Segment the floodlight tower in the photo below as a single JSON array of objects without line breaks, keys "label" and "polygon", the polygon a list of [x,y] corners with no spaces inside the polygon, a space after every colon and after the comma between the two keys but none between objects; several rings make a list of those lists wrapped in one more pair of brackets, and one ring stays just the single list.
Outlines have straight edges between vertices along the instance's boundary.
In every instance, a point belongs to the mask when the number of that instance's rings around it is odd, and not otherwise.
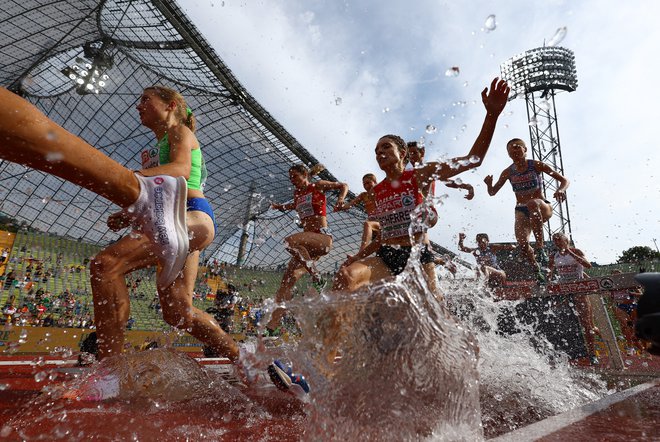
[{"label": "floodlight tower", "polygon": [[[548,164],[564,176],[564,171],[555,104],[555,96],[558,91],[574,91],[577,87],[577,80],[574,54],[571,50],[560,47],[539,47],[515,56],[501,64],[501,75],[511,88],[510,100],[525,96],[531,143],[532,158]],[[554,232],[563,232],[572,239],[570,220],[567,199],[560,204],[552,197],[558,186],[553,178],[543,175],[543,193],[546,199],[552,202],[553,216],[545,225],[544,230],[549,240]]]}]

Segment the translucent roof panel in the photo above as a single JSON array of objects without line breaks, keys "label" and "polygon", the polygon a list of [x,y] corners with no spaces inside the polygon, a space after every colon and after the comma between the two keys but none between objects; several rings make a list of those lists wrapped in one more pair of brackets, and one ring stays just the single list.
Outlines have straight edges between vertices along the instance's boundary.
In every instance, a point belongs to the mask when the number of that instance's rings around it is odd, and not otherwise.
[{"label": "translucent roof panel", "polygon": [[[68,0],[4,0],[0,13],[0,84],[28,99],[56,122],[131,169],[139,169],[139,152],[155,142],[152,132],[140,125],[135,107],[144,87],[156,84],[172,87],[183,94],[198,119],[198,136],[209,172],[205,193],[215,209],[218,231],[215,240],[205,254],[235,263],[243,236],[243,265],[274,269],[288,260],[281,239],[300,230],[291,214],[271,213],[270,201],[286,202],[293,196],[287,174],[289,167],[296,163],[311,165],[318,163],[240,84],[175,2],[158,0],[104,1]],[[105,225],[107,215],[118,209],[106,200],[76,186],[49,175],[3,161],[0,165],[0,211],[40,230],[104,246],[120,236]],[[331,213],[328,220],[335,234],[335,246],[331,255],[321,260],[320,267],[329,272],[358,247],[365,214],[358,209],[339,214]],[[94,77],[94,82],[82,83],[83,73]],[[332,174],[326,171],[321,178],[334,180]]]}]

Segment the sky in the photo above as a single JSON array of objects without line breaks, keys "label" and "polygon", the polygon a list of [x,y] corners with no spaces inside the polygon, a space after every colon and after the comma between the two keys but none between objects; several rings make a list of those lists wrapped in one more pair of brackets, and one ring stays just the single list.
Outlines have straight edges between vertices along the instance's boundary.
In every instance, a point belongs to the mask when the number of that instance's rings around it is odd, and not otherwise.
[{"label": "sky", "polygon": [[[657,250],[654,239],[660,242],[660,155],[657,141],[660,93],[655,83],[660,77],[657,49],[660,44],[660,2],[653,1],[567,0],[434,1],[362,0],[334,1],[307,0],[253,1],[184,0],[179,3],[225,63],[262,106],[341,181],[347,182],[354,193],[362,192],[361,177],[370,171],[383,178],[375,160],[374,147],[382,134],[397,133],[407,140],[425,140],[427,161],[467,154],[481,127],[485,114],[479,93],[499,74],[501,62],[551,40],[559,28],[566,27],[566,36],[557,45],[571,49],[576,55],[578,90],[557,94],[556,104],[565,177],[571,181],[568,193],[573,239],[590,260],[602,264],[614,263],[624,250],[634,246],[647,246]],[[516,136],[530,142],[524,98],[510,100],[500,118],[489,151],[481,167],[459,177],[475,187],[476,198],[468,202],[459,190],[438,188],[437,194],[447,194],[439,208],[440,220],[431,233],[431,239],[457,253],[457,233],[465,231],[471,246],[477,233],[487,232],[492,242],[514,241],[513,228],[515,197],[508,184],[491,198],[482,179],[489,174],[496,178],[511,162],[506,153],[506,142]],[[445,76],[446,70],[455,66],[460,70],[459,76]],[[495,14],[495,29],[487,29],[486,20]]]}]

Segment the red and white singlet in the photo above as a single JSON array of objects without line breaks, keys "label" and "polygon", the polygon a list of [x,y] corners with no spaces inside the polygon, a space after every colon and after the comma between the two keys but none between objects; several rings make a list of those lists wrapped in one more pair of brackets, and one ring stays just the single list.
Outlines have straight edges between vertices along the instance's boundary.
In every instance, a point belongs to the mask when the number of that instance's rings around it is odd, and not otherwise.
[{"label": "red and white singlet", "polygon": [[559,252],[556,252],[554,256],[554,263],[556,271],[560,281],[570,281],[579,279],[583,279],[584,271],[584,267],[572,256],[567,253],[563,255]]},{"label": "red and white singlet", "polygon": [[301,220],[302,220],[311,216],[326,216],[326,197],[324,193],[318,190],[315,183],[310,183],[307,188],[301,191],[295,190],[294,197],[295,208]]},{"label": "red and white singlet", "polygon": [[[405,170],[398,180],[390,182],[386,179],[377,184],[373,189],[374,199],[376,210],[369,216],[370,220],[379,221],[381,228],[381,239],[388,239],[408,236],[411,222],[415,210],[423,201],[423,196],[418,187],[414,170]],[[414,233],[423,232],[422,223],[415,227]]]}]

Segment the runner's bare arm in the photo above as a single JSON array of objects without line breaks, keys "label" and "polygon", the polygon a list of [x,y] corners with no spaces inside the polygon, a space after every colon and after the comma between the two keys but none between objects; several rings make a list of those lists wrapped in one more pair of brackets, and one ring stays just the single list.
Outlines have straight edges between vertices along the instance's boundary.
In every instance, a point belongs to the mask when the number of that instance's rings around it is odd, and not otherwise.
[{"label": "runner's bare arm", "polygon": [[293,202],[289,203],[283,204],[272,202],[271,203],[271,207],[273,210],[286,211],[287,211],[295,209],[295,205]]},{"label": "runner's bare arm", "polygon": [[458,246],[459,250],[460,250],[467,253],[472,253],[477,249],[473,248],[467,247],[464,244],[464,240],[466,236],[463,232],[459,233],[459,239]]},{"label": "runner's bare arm", "polygon": [[343,204],[339,207],[336,209],[341,211],[350,209],[352,207],[360,203],[364,203],[364,201],[366,198],[367,193],[366,192],[362,192],[352,200],[348,202]]},{"label": "runner's bare arm", "polygon": [[423,182],[428,180],[428,178],[446,180],[465,171],[476,168],[481,165],[490,145],[494,132],[497,120],[506,104],[510,90],[508,84],[503,80],[496,78],[491,83],[490,88],[490,92],[488,87],[482,91],[482,101],[486,109],[486,115],[481,130],[469,152],[464,156],[454,158],[446,162],[430,162],[420,169],[421,175],[419,180]]},{"label": "runner's bare arm", "polygon": [[317,188],[321,191],[324,192],[332,190],[338,190],[340,191],[335,208],[333,209],[336,211],[344,204],[344,200],[347,194],[349,189],[347,184],[345,183],[321,180],[316,183]]},{"label": "runner's bare arm", "polygon": [[458,184],[452,180],[449,180],[445,182],[446,187],[451,188],[459,189],[463,189],[467,191],[467,194],[463,197],[469,200],[472,200],[474,196],[474,190],[473,186],[467,183],[464,183]]},{"label": "runner's bare arm", "polygon": [[487,186],[488,195],[493,196],[499,192],[499,191],[509,178],[510,171],[508,167],[501,174],[497,182],[493,186],[493,176],[489,175],[484,178],[484,182]]},{"label": "runner's bare arm", "polygon": [[583,267],[588,269],[592,267],[592,265],[588,260],[583,252],[579,249],[574,249],[570,248],[566,250],[568,254],[569,254],[580,263]]},{"label": "runner's bare arm", "polygon": [[570,182],[567,178],[560,174],[548,165],[544,163],[539,161],[535,161],[535,166],[537,170],[549,175],[558,181],[560,185],[555,192],[553,196],[557,201],[562,202],[566,199],[566,190],[569,186]]},{"label": "runner's bare arm", "polygon": [[168,175],[176,177],[181,176],[187,179],[190,177],[191,167],[191,152],[193,148],[197,148],[197,141],[192,131],[186,126],[181,125],[171,128],[168,134],[168,140],[170,148],[170,162],[166,164],[139,171],[141,175],[146,176]]}]

